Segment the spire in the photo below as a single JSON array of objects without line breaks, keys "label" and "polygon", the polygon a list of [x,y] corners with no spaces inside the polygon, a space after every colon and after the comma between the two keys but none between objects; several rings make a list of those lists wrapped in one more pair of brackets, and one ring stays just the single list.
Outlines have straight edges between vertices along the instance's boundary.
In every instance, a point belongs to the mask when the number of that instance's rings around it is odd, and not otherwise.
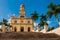
[{"label": "spire", "polygon": [[23,4],[21,4],[20,7],[20,16],[18,17],[23,18],[21,17],[25,18],[25,8]]}]

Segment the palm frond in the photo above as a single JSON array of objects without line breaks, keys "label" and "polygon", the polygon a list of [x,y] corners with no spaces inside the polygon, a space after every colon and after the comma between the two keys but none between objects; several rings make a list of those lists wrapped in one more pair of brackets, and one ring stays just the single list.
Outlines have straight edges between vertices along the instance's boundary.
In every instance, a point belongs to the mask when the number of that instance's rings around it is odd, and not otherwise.
[{"label": "palm frond", "polygon": [[34,20],[37,20],[38,19],[38,15],[36,11],[33,11],[35,12],[31,14],[31,18]]},{"label": "palm frond", "polygon": [[55,10],[56,5],[55,5],[51,2],[48,6],[47,8],[49,8],[53,10]]},{"label": "palm frond", "polygon": [[53,15],[53,12],[52,11],[48,11],[47,14],[47,15],[50,19]]}]

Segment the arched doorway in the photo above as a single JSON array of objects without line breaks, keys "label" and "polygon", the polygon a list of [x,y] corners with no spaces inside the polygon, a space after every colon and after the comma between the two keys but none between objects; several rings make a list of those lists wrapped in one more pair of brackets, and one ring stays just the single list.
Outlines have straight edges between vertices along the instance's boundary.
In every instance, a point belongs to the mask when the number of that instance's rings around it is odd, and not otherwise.
[{"label": "arched doorway", "polygon": [[14,26],[14,32],[18,31],[17,30],[16,26],[15,28]]},{"label": "arched doorway", "polygon": [[30,27],[28,27],[28,32],[30,32]]},{"label": "arched doorway", "polygon": [[21,29],[21,32],[24,32],[24,27],[21,27],[20,31]]}]

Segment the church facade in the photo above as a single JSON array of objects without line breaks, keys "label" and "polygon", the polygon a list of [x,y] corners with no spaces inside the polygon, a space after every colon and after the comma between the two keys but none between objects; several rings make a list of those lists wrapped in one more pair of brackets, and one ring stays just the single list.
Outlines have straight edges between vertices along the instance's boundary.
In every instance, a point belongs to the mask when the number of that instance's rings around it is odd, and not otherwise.
[{"label": "church facade", "polygon": [[20,9],[19,16],[16,18],[13,16],[10,17],[10,22],[11,28],[10,26],[10,31],[19,32],[32,32],[33,28],[34,28],[34,24],[33,19],[29,18],[26,17],[25,8],[23,4],[20,6]]}]

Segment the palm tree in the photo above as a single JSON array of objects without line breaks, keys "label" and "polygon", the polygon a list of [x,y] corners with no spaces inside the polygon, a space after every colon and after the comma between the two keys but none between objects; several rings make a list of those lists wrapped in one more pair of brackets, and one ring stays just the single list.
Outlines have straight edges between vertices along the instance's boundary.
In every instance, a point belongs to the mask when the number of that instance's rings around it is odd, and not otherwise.
[{"label": "palm tree", "polygon": [[4,23],[0,22],[0,26],[1,25]]},{"label": "palm tree", "polygon": [[52,9],[50,10],[55,10],[56,5],[55,5],[51,2],[48,6],[48,8]]},{"label": "palm tree", "polygon": [[44,24],[47,24],[46,20],[47,22],[47,16],[42,14],[40,17],[40,23],[42,27]]},{"label": "palm tree", "polygon": [[7,23],[8,21],[7,20],[3,18],[3,22],[0,22],[0,25],[4,24],[5,26],[9,26],[11,25]]},{"label": "palm tree", "polygon": [[6,27],[7,25],[6,29],[7,31],[10,26],[11,28],[11,26],[6,19],[3,18],[3,23]]},{"label": "palm tree", "polygon": [[58,21],[58,25],[60,28],[60,20],[58,18],[58,14],[60,14],[60,5],[57,5],[56,8],[56,12],[57,18],[56,18]]},{"label": "palm tree", "polygon": [[0,22],[0,25],[5,24],[6,25],[8,21],[7,20],[3,18],[3,22]]},{"label": "palm tree", "polygon": [[50,7],[50,9],[47,13],[48,17],[51,18],[53,14],[54,16],[55,12],[55,8],[56,6],[52,3],[51,2],[48,6],[49,9]]},{"label": "palm tree", "polygon": [[7,25],[8,20],[7,22],[7,20],[3,18],[3,23],[6,27]]},{"label": "palm tree", "polygon": [[46,22],[47,20],[47,16],[42,14],[40,17],[40,23],[37,25],[40,27],[45,27],[43,28],[47,31],[49,29],[45,29],[49,27],[47,27],[48,23]]},{"label": "palm tree", "polygon": [[56,8],[56,12],[59,13],[60,13],[60,5],[57,5]]},{"label": "palm tree", "polygon": [[36,21],[38,18],[38,14],[35,10],[31,15],[31,18],[34,20],[32,21]]},{"label": "palm tree", "polygon": [[38,15],[36,11],[33,11],[35,12],[31,14],[31,18],[35,21],[38,19]]},{"label": "palm tree", "polygon": [[60,6],[54,5],[53,3],[49,3],[51,4],[47,7],[51,9],[47,12],[48,17],[50,18],[54,15],[56,18],[57,22],[59,22],[58,15],[60,12]]},{"label": "palm tree", "polygon": [[3,22],[0,22],[0,25],[2,25],[2,29],[0,30],[4,31],[5,30],[5,26],[8,26],[7,22],[9,22],[7,20],[3,18]]}]

